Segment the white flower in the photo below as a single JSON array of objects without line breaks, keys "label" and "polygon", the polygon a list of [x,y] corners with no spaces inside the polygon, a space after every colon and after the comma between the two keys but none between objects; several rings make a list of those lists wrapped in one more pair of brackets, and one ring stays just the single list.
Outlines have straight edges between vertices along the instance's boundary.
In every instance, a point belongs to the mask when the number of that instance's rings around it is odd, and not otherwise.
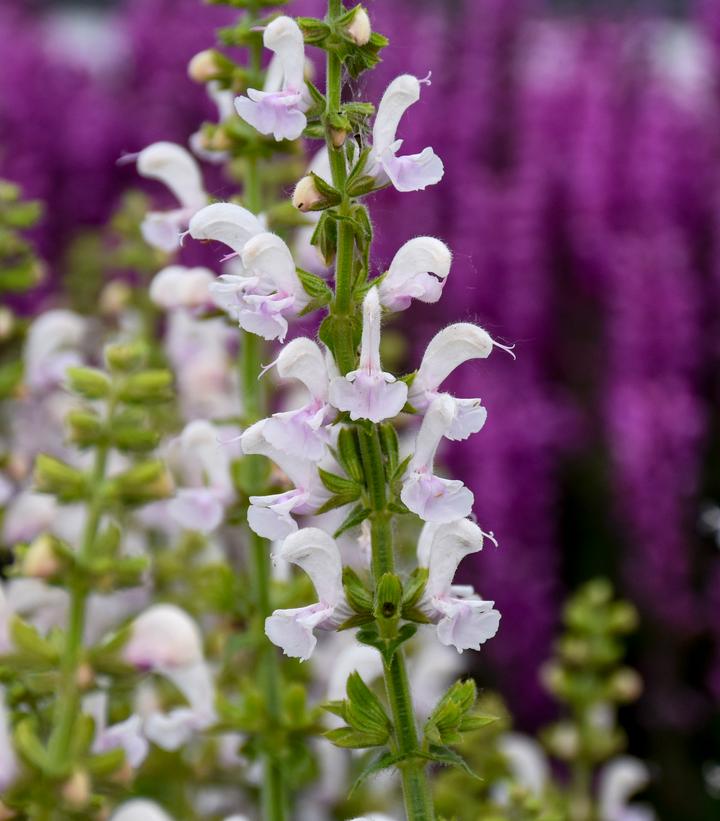
[{"label": "white flower", "polygon": [[391,82],[384,94],[378,108],[373,129],[373,149],[368,173],[376,177],[380,185],[390,181],[398,191],[413,191],[420,190],[441,180],[444,172],[443,163],[430,146],[417,154],[398,157],[397,153],[401,147],[403,141],[396,138],[396,133],[400,120],[407,109],[420,99],[420,84],[430,84],[429,77],[421,81],[411,75],[401,75]]},{"label": "white flower", "polygon": [[414,238],[405,243],[396,253],[386,274],[379,285],[380,301],[385,308],[391,311],[405,310],[414,298],[426,303],[436,303],[440,298],[445,281],[449,273],[452,260],[451,252],[443,242],[435,238],[422,236]]},{"label": "white flower", "polygon": [[248,524],[254,532],[266,539],[277,540],[285,538],[298,529],[292,515],[301,515],[314,513],[330,496],[320,480],[317,469],[317,462],[311,461],[300,456],[282,451],[270,444],[265,436],[265,428],[270,420],[262,420],[246,430],[241,437],[241,444],[244,453],[265,455],[276,463],[295,486],[292,490],[277,494],[250,497],[250,506],[248,510]]},{"label": "white flower", "polygon": [[[445,328],[435,335],[426,348],[421,364],[411,384],[409,392],[409,403],[422,413],[438,395],[438,388],[451,372],[464,362],[473,359],[487,358],[496,346],[512,354],[512,349],[497,343],[480,327],[470,323],[456,323]],[[452,423],[445,435],[450,440],[462,440],[481,429],[487,418],[487,412],[479,398],[467,399],[451,397],[454,404],[454,415]]]},{"label": "white flower", "polygon": [[145,719],[144,730],[146,736],[164,749],[172,750],[187,742],[194,732],[208,727],[215,721],[214,688],[211,675],[203,656],[200,631],[194,621],[182,610],[174,605],[160,604],[151,607],[133,621],[130,638],[123,649],[123,658],[138,669],[153,672],[164,677],[174,684],[187,701],[189,706],[173,708],[168,713],[154,712]]},{"label": "white flower", "polygon": [[305,661],[310,658],[317,642],[314,629],[333,630],[351,615],[351,611],[345,600],[342,583],[342,565],[339,551],[335,542],[328,534],[318,528],[306,528],[286,538],[277,556],[300,567],[311,579],[318,595],[318,602],[305,607],[285,610],[277,610],[265,621],[265,631],[269,639],[283,650],[286,655]]},{"label": "white flower", "polygon": [[159,181],[165,184],[179,201],[181,207],[167,212],[150,212],[143,221],[141,229],[144,238],[152,246],[167,252],[175,251],[180,246],[180,236],[193,214],[207,204],[208,197],[205,191],[201,173],[196,161],[186,149],[179,145],[169,142],[157,142],[143,149],[137,156],[137,171],[141,176]]},{"label": "white flower", "polygon": [[0,530],[3,543],[10,545],[31,541],[42,532],[49,530],[54,523],[59,512],[59,506],[56,498],[47,494],[36,493],[28,490],[23,490],[12,500],[6,509]]},{"label": "white flower", "polygon": [[[272,134],[277,142],[284,139],[293,140],[299,138],[308,123],[304,112],[308,109],[304,76],[305,61],[303,34],[295,21],[286,16],[280,16],[266,27],[263,38],[265,47],[274,52],[277,60],[275,70],[269,73],[264,91],[249,88],[247,96],[236,97],[235,104],[238,115],[262,134]],[[276,87],[276,78],[280,75],[279,87]]]},{"label": "white flower", "polygon": [[142,720],[140,716],[132,713],[128,719],[108,727],[106,721],[108,701],[107,693],[103,691],[97,691],[83,698],[83,712],[93,717],[95,724],[95,736],[92,747],[93,753],[102,753],[113,749],[122,748],[125,754],[125,761],[134,769],[140,766],[149,752],[149,744],[142,731]]},{"label": "white flower", "polygon": [[179,437],[171,443],[168,458],[171,468],[180,474],[180,486],[175,496],[168,504],[168,513],[183,528],[209,534],[223,522],[225,508],[233,499],[233,488],[230,473],[230,460],[227,452],[220,442],[220,431],[208,421],[196,420],[186,426]]},{"label": "white flower", "polygon": [[283,342],[288,329],[288,318],[297,316],[310,300],[298,278],[294,261],[289,248],[279,236],[265,231],[253,237],[245,243],[240,257],[245,275],[226,274],[219,277],[210,289],[215,304],[235,319],[244,330],[259,335],[268,340],[279,339]]},{"label": "white flower", "polygon": [[607,763],[600,772],[598,784],[598,805],[600,821],[629,821],[630,817],[638,821],[644,819],[651,821],[655,815],[650,811],[640,807],[636,809],[627,805],[633,795],[646,787],[650,780],[650,774],[646,766],[640,761],[629,756],[621,756]]},{"label": "white flower", "polygon": [[111,816],[110,821],[173,821],[173,819],[158,805],[153,802],[142,799],[134,799],[120,806]]},{"label": "white flower", "polygon": [[32,322],[28,330],[24,348],[25,382],[31,390],[41,392],[59,386],[63,381],[67,368],[82,364],[80,349],[87,332],[87,321],[79,315],[69,310],[59,309],[45,312]]},{"label": "white flower", "polygon": [[408,508],[427,522],[445,523],[464,518],[470,514],[474,499],[472,492],[458,480],[450,480],[433,475],[434,458],[441,440],[450,430],[455,418],[455,404],[453,398],[446,394],[440,394],[433,400],[426,413],[417,436],[415,449],[402,485],[401,499]]},{"label": "white flower", "polygon": [[331,434],[326,426],[336,415],[334,410],[328,403],[329,378],[326,357],[315,342],[305,337],[298,337],[284,347],[275,363],[278,374],[282,379],[296,379],[304,385],[310,395],[310,401],[297,410],[276,413],[268,419],[263,429],[264,438],[274,447],[283,452],[318,462],[322,458],[331,439]]},{"label": "white flower", "polygon": [[405,382],[398,382],[393,375],[382,370],[380,358],[380,339],[381,309],[377,288],[372,288],[366,296],[363,305],[363,326],[359,369],[350,372],[344,377],[339,376],[333,379],[330,386],[330,402],[340,410],[349,412],[351,419],[355,420],[363,418],[376,423],[395,416],[401,411],[406,402],[408,390]]},{"label": "white flower", "polygon": [[237,257],[241,255],[246,243],[253,237],[264,232],[266,229],[261,219],[247,209],[237,204],[220,202],[209,205],[197,212],[190,221],[188,227],[188,232],[193,239],[204,241],[216,241],[226,245],[232,249],[233,254],[226,258]]},{"label": "white flower", "polygon": [[550,769],[547,758],[542,748],[534,738],[518,733],[506,733],[498,740],[498,747],[501,753],[506,760],[513,777],[514,782],[526,789],[534,796],[541,796],[550,777]]},{"label": "white flower", "polygon": [[495,635],[499,627],[500,613],[493,609],[494,602],[480,599],[472,587],[452,585],[459,562],[466,556],[482,550],[485,535],[494,541],[491,534],[486,534],[475,524],[466,518],[439,525],[426,525],[418,544],[418,563],[429,570],[428,582],[419,606],[437,626],[438,637],[442,644],[455,647],[460,653],[467,649],[478,650],[483,643]]},{"label": "white flower", "polygon": [[212,303],[209,289],[215,278],[213,272],[204,267],[194,267],[190,268],[180,265],[172,265],[164,268],[157,273],[150,284],[149,294],[153,303],[164,310],[191,309],[201,308]]},{"label": "white flower", "polygon": [[0,686],[0,792],[6,791],[16,779],[20,771],[19,765],[12,741],[12,734],[9,716],[5,701],[5,689]]}]

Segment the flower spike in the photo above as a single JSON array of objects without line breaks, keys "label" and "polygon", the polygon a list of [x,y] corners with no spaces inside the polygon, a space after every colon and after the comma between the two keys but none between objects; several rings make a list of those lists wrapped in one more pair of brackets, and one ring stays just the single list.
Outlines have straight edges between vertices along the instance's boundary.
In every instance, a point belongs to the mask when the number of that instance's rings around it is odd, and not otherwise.
[{"label": "flower spike", "polygon": [[325,532],[316,528],[306,528],[290,536],[284,542],[277,556],[298,566],[306,572],[315,587],[319,601],[306,607],[276,611],[265,621],[265,630],[268,637],[273,643],[282,648],[285,654],[303,661],[309,659],[317,643],[314,633],[315,629],[333,630],[352,613],[345,600],[342,583],[342,565],[338,548],[334,540]]},{"label": "flower spike", "polygon": [[330,402],[340,410],[349,412],[351,419],[368,419],[376,423],[395,416],[402,410],[407,398],[407,386],[402,382],[398,382],[393,375],[382,370],[380,358],[380,338],[381,308],[377,288],[372,288],[365,298],[363,305],[363,325],[360,360],[360,367],[343,377],[335,377],[330,386]]},{"label": "flower spike", "polygon": [[440,394],[433,400],[424,418],[417,436],[415,450],[402,486],[401,499],[410,510],[428,522],[446,523],[468,516],[471,512],[474,499],[472,492],[460,481],[441,478],[433,474],[434,457],[441,440],[451,428],[455,417],[455,406],[453,398],[446,394]]},{"label": "flower spike", "polygon": [[388,86],[379,105],[373,129],[373,159],[376,167],[374,173],[380,183],[390,182],[400,192],[421,190],[440,181],[444,173],[443,163],[430,146],[417,154],[398,157],[397,154],[404,141],[396,139],[396,132],[402,117],[407,109],[420,99],[420,84],[429,84],[429,77],[422,81],[411,75],[400,75]]},{"label": "flower spike", "polygon": [[169,142],[157,142],[143,149],[137,156],[136,168],[139,174],[144,177],[157,180],[165,184],[181,204],[181,208],[164,212],[150,212],[143,221],[141,228],[144,239],[152,246],[167,252],[175,251],[179,247],[181,231],[186,227],[193,214],[207,204],[208,197],[205,191],[200,170],[196,161],[186,149],[179,145]]},{"label": "flower spike", "polygon": [[445,645],[452,645],[461,653],[466,649],[478,650],[483,643],[494,636],[499,628],[500,613],[493,609],[494,602],[481,600],[471,588],[453,586],[452,582],[460,561],[466,556],[482,550],[484,537],[488,537],[494,542],[493,534],[486,534],[475,524],[466,518],[439,525],[426,525],[429,534],[424,533],[419,542],[418,557],[420,565],[428,567],[429,572],[427,585],[420,607],[437,626],[438,639]]},{"label": "flower spike", "polygon": [[[236,97],[235,104],[238,115],[262,134],[272,134],[276,141],[287,139],[294,140],[300,137],[307,124],[305,113],[307,109],[306,89],[303,77],[305,61],[303,35],[295,21],[286,16],[281,16],[268,25],[264,33],[264,45],[276,54],[273,71],[269,72],[265,90],[248,89],[248,96]],[[281,74],[282,78],[277,89],[275,78]]]}]

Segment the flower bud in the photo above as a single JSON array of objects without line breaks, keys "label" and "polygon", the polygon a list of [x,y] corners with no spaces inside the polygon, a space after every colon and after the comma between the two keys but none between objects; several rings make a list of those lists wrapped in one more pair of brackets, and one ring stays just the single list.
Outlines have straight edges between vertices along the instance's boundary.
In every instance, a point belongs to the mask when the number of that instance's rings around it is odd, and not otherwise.
[{"label": "flower bud", "polygon": [[549,750],[557,757],[564,760],[571,760],[578,754],[580,747],[580,739],[577,729],[571,724],[567,722],[560,722],[553,726],[547,734],[546,741]]},{"label": "flower bud", "polygon": [[73,774],[63,786],[61,793],[63,798],[73,809],[80,810],[86,806],[91,796],[91,783],[87,772],[83,770],[76,770]]},{"label": "flower bud", "polygon": [[310,175],[302,178],[297,184],[293,193],[292,202],[295,207],[302,212],[307,212],[313,210],[314,206],[322,202],[322,196],[318,190],[314,178]]},{"label": "flower bud", "polygon": [[101,313],[106,316],[118,316],[128,305],[132,295],[132,290],[128,284],[120,280],[114,280],[106,285],[100,294],[99,305]]},{"label": "flower bud", "polygon": [[330,129],[330,137],[334,148],[339,149],[344,145],[347,138],[348,132],[343,129]]},{"label": "flower bud", "polygon": [[613,698],[621,702],[631,702],[637,699],[641,694],[643,687],[642,679],[636,671],[630,668],[621,668],[612,677],[610,681],[610,692]]},{"label": "flower bud", "polygon": [[12,335],[15,325],[15,321],[13,313],[8,308],[2,307],[0,310],[0,340],[7,340]]},{"label": "flower bud", "polygon": [[53,546],[53,538],[44,533],[33,541],[25,554],[22,565],[23,575],[28,577],[47,580],[56,575],[61,570],[61,561]]},{"label": "flower bud", "polygon": [[76,685],[83,691],[87,690],[95,683],[95,674],[91,665],[86,662],[82,662],[79,666],[76,673]]},{"label": "flower bud", "polygon": [[365,46],[369,41],[372,33],[372,29],[370,19],[364,7],[358,6],[355,11],[352,21],[346,30],[347,35],[359,46]]},{"label": "flower bud", "polygon": [[207,49],[196,54],[190,61],[188,65],[188,76],[194,81],[198,83],[206,83],[216,78],[218,74],[218,66],[215,53],[212,49]]}]

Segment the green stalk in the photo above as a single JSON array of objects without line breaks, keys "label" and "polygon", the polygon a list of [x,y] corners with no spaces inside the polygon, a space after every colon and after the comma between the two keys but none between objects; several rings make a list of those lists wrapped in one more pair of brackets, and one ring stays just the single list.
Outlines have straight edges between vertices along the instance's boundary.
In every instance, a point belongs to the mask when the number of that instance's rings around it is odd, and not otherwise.
[{"label": "green stalk", "polygon": [[[270,550],[270,544],[248,528],[252,579],[255,595],[259,656],[259,678],[264,696],[271,736],[282,722],[282,685],[281,672],[276,649],[267,639],[264,632],[264,621],[272,613]],[[263,383],[259,379],[265,347],[261,338],[254,334],[243,331],[239,365],[245,424],[250,425],[262,418],[265,412],[266,400]],[[262,790],[262,816],[265,821],[283,821],[288,817],[287,796],[283,767],[280,758],[268,747],[265,751]],[[258,156],[253,153],[247,160],[244,179],[244,202],[249,211],[258,214],[262,209],[262,188]],[[263,495],[266,491],[262,457],[252,456],[250,482],[251,495]],[[261,72],[262,44],[259,38],[250,48],[250,69],[255,76]],[[252,7],[249,11],[251,23],[259,17],[259,9]]]},{"label": "green stalk", "polygon": [[[396,751],[408,757],[399,766],[401,777],[407,821],[432,821],[435,817],[425,764],[417,755],[420,751],[418,733],[402,648],[397,649],[390,664],[384,664],[385,687],[393,718],[394,744]],[[361,455],[371,510],[372,575],[375,588],[385,573],[393,572],[395,564],[393,547],[392,514],[388,509],[388,496],[384,460],[377,425],[358,426]],[[344,220],[338,223],[338,241],[335,276],[335,294],[331,309],[335,358],[341,372],[346,373],[355,367],[356,353],[350,319],[353,313],[353,268],[355,241],[352,227]],[[327,113],[339,111],[342,97],[342,65],[336,56],[327,53]],[[330,158],[334,187],[343,192],[347,173],[344,150],[334,148],[329,132],[326,137]],[[328,20],[332,23],[343,11],[342,0],[328,0]],[[384,638],[395,638],[398,629],[396,622],[389,627],[384,625]],[[340,206],[340,213],[347,216],[349,203],[346,196]]]},{"label": "green stalk", "polygon": [[[67,758],[80,706],[80,692],[77,681],[81,655],[86,616],[86,603],[89,591],[85,585],[74,579],[70,586],[70,606],[64,651],[61,663],[61,676],[60,691],[56,700],[52,732],[48,751],[55,766],[62,766]],[[108,453],[108,445],[99,445],[96,452],[91,485],[92,491],[88,512],[78,556],[80,563],[91,556],[104,506],[103,489]],[[107,417],[113,416],[111,408]]]}]

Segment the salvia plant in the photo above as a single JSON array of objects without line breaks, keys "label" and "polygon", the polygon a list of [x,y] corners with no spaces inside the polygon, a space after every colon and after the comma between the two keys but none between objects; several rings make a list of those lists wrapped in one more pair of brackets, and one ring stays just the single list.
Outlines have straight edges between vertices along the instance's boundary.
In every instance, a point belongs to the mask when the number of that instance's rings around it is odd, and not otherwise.
[{"label": "salvia plant", "polygon": [[[160,821],[180,819],[398,818],[578,819],[619,821],[631,789],[619,792],[609,811],[595,795],[595,770],[625,764],[614,707],[638,694],[637,676],[621,666],[621,635],[633,627],[634,613],[597,582],[568,604],[567,629],[545,677],[551,692],[568,707],[568,717],[543,735],[549,753],[567,763],[570,780],[556,780],[536,743],[512,733],[503,707],[463,674],[460,653],[479,649],[499,631],[500,613],[470,585],[454,583],[460,561],[496,540],[473,519],[473,493],[435,464],[443,441],[465,441],[485,425],[487,411],[478,398],[454,397],[442,383],[462,363],[512,351],[474,323],[455,323],[437,332],[408,374],[386,372],[385,318],[419,302],[438,303],[453,262],[450,249],[435,236],[403,237],[387,271],[374,261],[370,195],[391,185],[400,192],[422,191],[443,179],[443,161],[430,146],[415,154],[402,152],[402,120],[432,80],[406,74],[393,79],[378,102],[355,99],[347,87],[377,64],[389,41],[374,29],[366,8],[329,0],[325,18],[289,17],[267,0],[213,0],[238,9],[237,20],[218,32],[218,46],[197,54],[187,67],[191,80],[204,84],[219,113],[182,145],[160,141],[122,158],[153,186],[163,183],[173,204],[153,206],[158,192],[128,194],[103,232],[80,235],[70,252],[65,306],[43,312],[30,323],[2,309],[2,535],[7,562],[0,597],[0,818]],[[0,289],[18,291],[33,286],[42,267],[24,235],[41,213],[11,185],[0,184]],[[305,48],[325,55],[325,85],[317,85]],[[220,201],[210,191],[238,191]]]}]

